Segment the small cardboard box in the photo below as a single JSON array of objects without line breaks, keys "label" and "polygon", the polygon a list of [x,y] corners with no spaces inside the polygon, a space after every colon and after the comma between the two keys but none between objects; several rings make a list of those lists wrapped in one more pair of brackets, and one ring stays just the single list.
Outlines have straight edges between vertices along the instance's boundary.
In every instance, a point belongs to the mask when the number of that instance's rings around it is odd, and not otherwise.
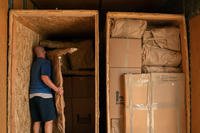
[{"label": "small cardboard box", "polygon": [[109,55],[110,61],[110,67],[133,67],[137,68],[141,67],[142,55],[142,50],[141,46],[142,42],[141,39],[127,39],[111,38],[110,41],[110,57]]}]

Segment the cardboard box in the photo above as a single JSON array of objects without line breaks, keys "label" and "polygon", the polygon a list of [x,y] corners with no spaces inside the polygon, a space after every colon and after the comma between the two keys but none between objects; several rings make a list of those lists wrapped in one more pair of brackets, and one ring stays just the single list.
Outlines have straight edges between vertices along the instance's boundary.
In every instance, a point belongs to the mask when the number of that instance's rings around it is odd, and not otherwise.
[{"label": "cardboard box", "polygon": [[179,133],[184,133],[183,129],[180,128],[183,128],[181,124],[181,123],[178,118],[180,117],[179,114],[180,114],[176,108],[168,108],[164,109],[160,108],[162,109],[158,109],[154,111],[153,112],[153,116],[152,116],[154,119],[154,133],[177,133],[181,132]]},{"label": "cardboard box", "polygon": [[93,133],[94,131],[94,122],[95,124],[94,119],[95,119],[94,116],[94,110],[95,112],[94,105],[94,101],[93,99],[85,98],[78,98],[80,99],[75,98],[77,99],[72,99],[73,113],[73,126],[72,133]]},{"label": "cardboard box", "polygon": [[[125,123],[129,125],[126,126],[132,126],[132,128],[126,128],[129,129],[133,129],[129,131],[127,132],[133,133],[131,132],[136,133],[147,133],[148,129],[148,124],[147,126],[148,122],[148,118],[147,120],[148,116],[148,111],[146,110],[135,110],[132,115],[133,119],[129,119],[129,123]],[[131,117],[130,115],[129,117]]]},{"label": "cardboard box", "polygon": [[72,77],[72,81],[73,93],[73,97],[76,98],[87,98],[94,97],[95,83],[94,77],[90,76],[92,77]]},{"label": "cardboard box", "polygon": [[122,118],[113,118],[115,119],[111,119],[111,133],[123,133],[124,131],[124,119]]},{"label": "cardboard box", "polygon": [[138,68],[141,67],[142,55],[142,49],[141,47],[142,43],[141,39],[127,39],[111,38],[110,41],[110,49],[109,47],[110,53],[109,57],[110,59],[110,67],[134,67]]},{"label": "cardboard box", "polygon": [[[149,131],[153,133],[175,133],[179,132],[184,133],[185,131],[185,104],[184,100],[185,96],[185,77],[183,73],[153,73],[149,74],[126,74],[125,77],[125,133],[132,133],[132,131],[141,133]],[[141,113],[145,111],[148,113]]]},{"label": "cardboard box", "polygon": [[110,106],[110,117],[113,118],[120,118],[124,116],[124,80],[123,75],[126,73],[141,73],[141,68],[110,68],[110,90],[109,94]]}]

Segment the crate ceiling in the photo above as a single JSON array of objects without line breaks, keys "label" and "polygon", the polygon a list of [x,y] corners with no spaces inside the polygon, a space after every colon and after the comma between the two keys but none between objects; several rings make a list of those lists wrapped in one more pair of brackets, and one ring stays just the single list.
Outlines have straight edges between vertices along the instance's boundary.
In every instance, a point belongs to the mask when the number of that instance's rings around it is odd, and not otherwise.
[{"label": "crate ceiling", "polygon": [[58,10],[57,14],[53,13],[49,9],[49,11],[34,13],[36,14],[31,14],[31,12],[22,13],[18,12],[17,12],[15,17],[19,22],[43,36],[63,36],[63,35],[72,37],[75,36],[81,36],[85,37],[90,36],[94,33],[94,17],[89,16],[85,15],[86,16],[81,15],[77,16],[73,16],[73,11],[71,16],[69,15],[65,15],[65,12],[60,11]]}]

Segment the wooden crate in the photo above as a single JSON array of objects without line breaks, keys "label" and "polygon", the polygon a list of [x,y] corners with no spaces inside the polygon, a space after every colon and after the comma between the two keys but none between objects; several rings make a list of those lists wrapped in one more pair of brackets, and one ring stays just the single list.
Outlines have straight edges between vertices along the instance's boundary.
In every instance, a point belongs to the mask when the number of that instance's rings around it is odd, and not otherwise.
[{"label": "wooden crate", "polygon": [[110,81],[110,62],[109,57],[110,47],[109,49],[110,35],[111,23],[112,19],[122,19],[120,18],[129,19],[138,19],[145,20],[153,22],[169,22],[180,27],[181,46],[182,60],[182,69],[186,76],[186,84],[185,93],[186,113],[186,120],[187,126],[186,124],[187,132],[188,133],[190,133],[190,86],[189,81],[190,83],[189,70],[188,51],[187,39],[186,28],[185,19],[183,15],[160,14],[154,13],[145,13],[123,12],[125,13],[119,12],[109,12],[107,13],[106,26],[106,72],[107,96],[107,132],[110,133],[111,131],[111,126],[110,109],[109,111],[110,103],[109,99],[110,87],[109,85]]},{"label": "wooden crate", "polygon": [[99,74],[99,36],[98,11],[73,10],[13,10],[10,12],[9,33],[9,54],[8,95],[8,133],[27,133],[31,131],[31,124],[29,110],[29,95],[28,95],[30,75],[30,68],[33,58],[32,50],[33,46],[38,45],[40,40],[48,38],[54,36],[62,36],[78,38],[81,37],[92,37],[95,41],[95,105],[95,133],[99,132]]}]

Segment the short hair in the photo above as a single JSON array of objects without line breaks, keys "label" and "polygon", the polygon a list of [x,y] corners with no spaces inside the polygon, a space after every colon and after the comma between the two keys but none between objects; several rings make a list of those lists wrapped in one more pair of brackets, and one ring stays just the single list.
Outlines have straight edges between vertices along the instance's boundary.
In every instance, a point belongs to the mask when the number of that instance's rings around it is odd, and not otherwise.
[{"label": "short hair", "polygon": [[33,51],[37,57],[38,53],[39,55],[38,51],[39,49],[43,49],[44,47],[38,45],[33,47]]}]

